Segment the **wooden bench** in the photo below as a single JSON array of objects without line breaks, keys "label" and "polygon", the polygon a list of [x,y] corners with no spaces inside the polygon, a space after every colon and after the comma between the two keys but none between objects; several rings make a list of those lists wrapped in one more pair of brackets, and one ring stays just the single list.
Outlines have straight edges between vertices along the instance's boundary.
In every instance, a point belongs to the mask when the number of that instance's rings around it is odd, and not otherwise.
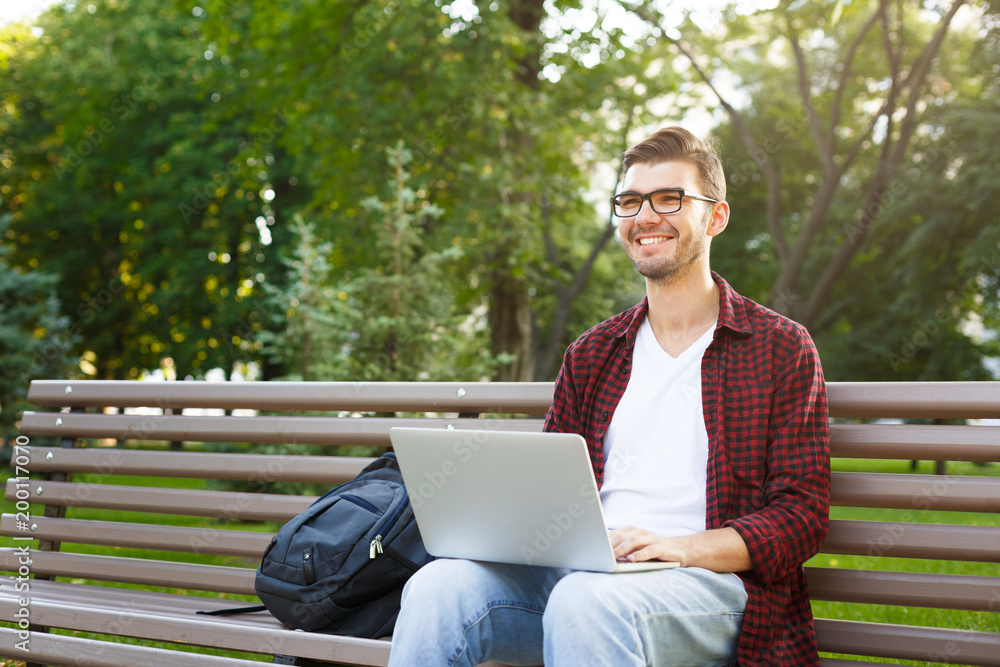
[{"label": "wooden bench", "polygon": [[[237,596],[253,596],[253,570],[275,527],[308,506],[313,497],[260,492],[172,488],[171,478],[320,483],[330,487],[353,477],[370,457],[205,452],[203,443],[280,443],[387,447],[390,425],[539,430],[552,395],[551,383],[257,383],[34,381],[28,399],[35,405],[60,412],[25,412],[11,465],[16,475],[30,471],[31,480],[9,478],[5,494],[13,513],[3,515],[0,530],[13,546],[0,550],[0,569],[13,575],[0,582],[0,656],[53,665],[251,665],[254,660],[186,652],[221,648],[302,665],[312,660],[355,665],[386,665],[390,642],[288,631],[266,612],[229,617],[200,616],[194,612],[242,605]],[[866,568],[808,567],[808,578],[813,600],[981,611],[993,619],[1000,608],[1000,577],[889,572],[878,569],[881,558],[894,557],[997,564],[1000,560],[1000,527],[995,520],[982,525],[920,523],[925,511],[992,513],[1000,512],[1000,477],[836,472],[831,483],[834,515],[843,507],[906,509],[902,521],[833,520],[823,554],[863,556]],[[832,456],[845,458],[985,462],[1000,462],[1000,426],[862,423],[857,418],[979,419],[1000,417],[1000,383],[830,383],[832,421]],[[817,618],[820,650],[833,653],[1000,667],[1000,632]],[[203,517],[201,527],[168,525],[170,516]],[[116,547],[114,556],[81,553],[89,544]],[[98,634],[103,640],[45,631],[48,627]],[[198,410],[259,411],[255,415],[190,414]],[[824,667],[863,664],[847,658],[823,658]],[[128,584],[168,587],[168,593],[128,588]],[[101,521],[77,516],[94,508],[102,510]],[[27,645],[17,622],[31,622]],[[149,647],[150,642],[169,642],[174,648]],[[218,555],[236,562],[219,566]],[[33,577],[19,583],[18,572]],[[134,477],[150,478],[141,487]]]}]

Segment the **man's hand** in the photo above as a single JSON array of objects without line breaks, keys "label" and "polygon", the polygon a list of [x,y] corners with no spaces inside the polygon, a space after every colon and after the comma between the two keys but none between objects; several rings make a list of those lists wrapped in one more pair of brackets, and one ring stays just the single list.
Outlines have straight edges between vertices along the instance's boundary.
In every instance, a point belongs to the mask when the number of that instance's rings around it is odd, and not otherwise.
[{"label": "man's hand", "polygon": [[610,536],[616,560],[624,558],[630,562],[639,562],[651,560],[670,561],[675,561],[680,563],[682,567],[687,567],[687,556],[679,538],[664,537],[635,526],[629,525],[624,528],[610,531]]},{"label": "man's hand", "polygon": [[630,562],[654,560],[679,562],[682,567],[700,567],[717,572],[738,572],[752,569],[752,564],[744,541],[737,531],[730,527],[711,530],[682,537],[665,537],[631,525],[609,532],[616,559],[624,558]]}]

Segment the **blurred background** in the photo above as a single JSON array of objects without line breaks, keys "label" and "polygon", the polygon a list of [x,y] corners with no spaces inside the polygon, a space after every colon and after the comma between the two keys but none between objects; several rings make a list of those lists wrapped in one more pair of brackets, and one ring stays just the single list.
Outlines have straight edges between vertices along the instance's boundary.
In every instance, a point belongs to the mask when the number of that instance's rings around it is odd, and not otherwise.
[{"label": "blurred background", "polygon": [[430,380],[554,380],[567,344],[589,327],[637,302],[645,289],[618,244],[607,201],[617,188],[621,152],[659,127],[677,123],[717,140],[727,171],[732,218],[728,230],[713,243],[712,264],[738,291],[807,325],[819,348],[828,380],[976,380],[997,378],[1000,252],[1000,3],[984,1],[851,0],[629,2],[612,0],[415,1],[411,0],[92,0],[3,4],[0,33],[0,430],[12,432],[30,379],[43,377],[185,379]]}]

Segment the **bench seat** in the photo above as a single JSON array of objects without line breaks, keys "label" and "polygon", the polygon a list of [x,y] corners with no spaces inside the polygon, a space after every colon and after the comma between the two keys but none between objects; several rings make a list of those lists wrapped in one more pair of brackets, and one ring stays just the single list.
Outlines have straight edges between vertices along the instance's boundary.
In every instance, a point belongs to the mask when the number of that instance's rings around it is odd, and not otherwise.
[{"label": "bench seat", "polygon": [[[121,643],[112,644],[105,641],[62,635],[36,634],[31,639],[31,657],[35,664],[41,663],[69,667],[78,667],[83,664],[93,667],[176,667],[190,663],[193,654],[173,650]],[[198,655],[197,664],[206,667],[258,667],[261,663],[257,661],[209,655]],[[25,656],[16,654],[14,647],[20,640],[16,629],[0,628],[0,656],[21,659]]]},{"label": "bench seat", "polygon": [[[170,642],[176,642],[213,648],[269,654],[283,654],[288,650],[297,656],[343,664],[384,665],[388,659],[389,643],[382,640],[340,637],[334,642],[328,641],[325,635],[287,630],[267,611],[221,617],[199,615],[195,612],[234,608],[234,601],[196,596],[139,591],[73,583],[37,581],[32,583],[31,621],[44,626]],[[0,599],[0,614],[6,618],[14,601],[6,595]]]}]

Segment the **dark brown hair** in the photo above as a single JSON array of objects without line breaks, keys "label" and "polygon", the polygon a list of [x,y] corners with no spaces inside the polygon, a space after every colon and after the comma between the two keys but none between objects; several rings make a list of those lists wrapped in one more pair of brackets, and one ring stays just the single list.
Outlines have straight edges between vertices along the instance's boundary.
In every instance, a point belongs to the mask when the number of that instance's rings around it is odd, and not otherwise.
[{"label": "dark brown hair", "polygon": [[634,164],[657,164],[669,161],[684,161],[696,165],[699,169],[704,189],[703,195],[724,202],[726,195],[726,181],[721,161],[714,147],[710,142],[701,140],[690,132],[678,126],[671,126],[659,130],[639,143],[625,151],[623,155],[623,168],[625,173]]}]

